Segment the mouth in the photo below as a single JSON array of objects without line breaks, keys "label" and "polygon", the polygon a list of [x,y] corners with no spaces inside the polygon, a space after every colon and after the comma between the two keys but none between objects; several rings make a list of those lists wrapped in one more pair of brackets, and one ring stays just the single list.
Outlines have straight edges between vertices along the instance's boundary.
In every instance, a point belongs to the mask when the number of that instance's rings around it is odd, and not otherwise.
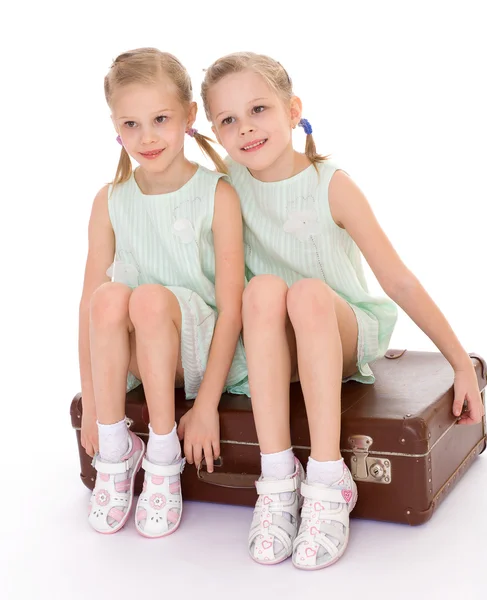
[{"label": "mouth", "polygon": [[141,152],[140,155],[147,159],[154,159],[161,155],[164,149],[160,149],[158,150],[153,150],[146,152]]},{"label": "mouth", "polygon": [[251,142],[245,146],[241,148],[241,150],[248,153],[249,152],[253,152],[258,150],[263,147],[267,141],[267,137],[266,139],[255,140]]}]

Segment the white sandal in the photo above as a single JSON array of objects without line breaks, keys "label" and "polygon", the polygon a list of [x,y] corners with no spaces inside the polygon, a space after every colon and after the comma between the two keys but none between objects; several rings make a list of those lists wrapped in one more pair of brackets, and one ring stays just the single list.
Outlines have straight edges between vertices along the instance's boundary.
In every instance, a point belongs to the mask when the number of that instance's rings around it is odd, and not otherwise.
[{"label": "white sandal", "polygon": [[[129,445],[127,453],[119,463],[102,462],[96,454],[92,463],[98,473],[90,501],[88,522],[98,533],[109,534],[119,531],[126,523],[132,506],[135,477],[141,466],[145,450],[144,442],[137,436],[129,430]],[[116,477],[125,474],[125,478]],[[116,478],[121,480],[115,482]]]},{"label": "white sandal", "polygon": [[349,534],[349,515],[355,506],[357,499],[357,487],[347,467],[345,465],[342,480],[330,486],[318,483],[308,484],[304,482],[301,486],[301,493],[304,499],[301,515],[301,523],[299,533],[294,542],[293,553],[293,565],[300,569],[309,570],[322,569],[335,563],[344,553],[348,544]]},{"label": "white sandal", "polygon": [[[178,463],[170,465],[157,465],[144,458],[142,465],[145,471],[143,490],[139,497],[136,510],[135,523],[138,532],[145,537],[154,538],[163,537],[173,533],[179,526],[182,514],[182,499],[180,481],[180,477],[185,465],[185,459],[181,459]],[[178,480],[170,483],[168,478],[178,476]]]},{"label": "white sandal", "polygon": [[[251,558],[261,564],[277,564],[288,558],[292,553],[293,542],[297,534],[298,528],[299,510],[302,503],[302,499],[299,492],[301,484],[304,478],[304,470],[299,460],[295,457],[295,469],[293,474],[283,479],[272,479],[260,477],[256,484],[257,492],[259,496],[254,510],[252,523],[249,534],[248,547]],[[289,493],[291,497],[287,500],[281,500],[280,494]],[[279,543],[281,547],[275,553],[275,542]],[[289,518],[284,516],[286,512]]]}]

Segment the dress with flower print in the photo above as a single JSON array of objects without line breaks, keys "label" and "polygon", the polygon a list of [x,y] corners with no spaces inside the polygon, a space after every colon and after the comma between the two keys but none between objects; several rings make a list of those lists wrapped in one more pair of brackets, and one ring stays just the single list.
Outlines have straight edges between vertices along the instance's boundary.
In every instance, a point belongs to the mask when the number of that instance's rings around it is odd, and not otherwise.
[{"label": "dress with flower print", "polygon": [[[216,186],[223,175],[199,165],[196,172],[179,190],[171,193],[148,195],[141,192],[133,173],[128,181],[109,188],[109,213],[116,240],[116,251],[113,263],[107,273],[115,279],[133,287],[148,284],[160,284],[170,290],[179,302],[182,314],[181,350],[185,379],[186,398],[194,398],[205,370],[217,315],[215,280],[216,274],[216,262],[212,226]],[[247,394],[247,371],[243,343],[239,341],[226,383],[225,390]],[[128,390],[140,383],[129,373]]]},{"label": "dress with flower print", "polygon": [[248,279],[260,274],[274,274],[281,278],[290,286],[304,278],[317,278],[323,280],[340,296],[349,303],[357,318],[358,330],[357,373],[349,378],[365,383],[373,383],[375,379],[368,363],[385,354],[397,319],[397,307],[390,298],[370,295],[365,277],[360,250],[346,230],[336,225],[331,214],[328,199],[329,184],[338,167],[330,161],[319,163],[316,168],[312,165],[290,179],[274,182],[263,182],[255,179],[245,167],[227,158],[231,180],[240,197],[244,226],[246,273]]}]

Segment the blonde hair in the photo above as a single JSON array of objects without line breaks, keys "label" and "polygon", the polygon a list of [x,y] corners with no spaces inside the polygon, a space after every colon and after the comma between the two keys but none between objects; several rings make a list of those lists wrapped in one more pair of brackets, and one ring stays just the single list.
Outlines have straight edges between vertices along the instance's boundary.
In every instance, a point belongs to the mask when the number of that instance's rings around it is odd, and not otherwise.
[{"label": "blonde hair", "polygon": [[[169,53],[162,52],[154,48],[141,48],[120,54],[113,62],[104,80],[104,89],[106,101],[110,107],[115,90],[127,85],[135,83],[144,84],[155,84],[161,76],[165,75],[175,84],[181,103],[188,105],[193,101],[193,95],[191,82],[188,72],[176,57]],[[193,130],[193,136],[202,151],[211,159],[218,171],[227,173],[227,169],[220,155],[210,144],[213,140]],[[129,155],[123,146],[113,185],[125,182],[129,179],[132,173],[132,166]]]},{"label": "blonde hair", "polygon": [[[213,63],[206,71],[201,90],[201,94],[207,119],[211,121],[208,98],[209,89],[227,75],[241,72],[245,70],[250,70],[262,76],[267,83],[285,102],[289,102],[294,95],[291,80],[287,72],[281,64],[268,56],[249,52],[238,52],[224,56]],[[318,154],[312,134],[308,133],[306,139],[305,154],[314,166],[324,161],[329,157]]]}]

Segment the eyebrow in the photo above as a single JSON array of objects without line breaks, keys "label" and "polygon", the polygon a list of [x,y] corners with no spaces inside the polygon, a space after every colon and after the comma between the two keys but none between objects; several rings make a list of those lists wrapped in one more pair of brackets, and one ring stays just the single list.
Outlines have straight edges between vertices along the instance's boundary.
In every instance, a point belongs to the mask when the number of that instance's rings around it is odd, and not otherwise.
[{"label": "eyebrow", "polygon": [[[165,108],[154,112],[153,115],[156,115],[167,112],[174,112],[175,110],[176,109]],[[134,119],[134,117],[126,116],[121,116],[116,118],[119,119]]]},{"label": "eyebrow", "polygon": [[[251,104],[260,100],[267,100],[267,98],[265,97],[258,97],[260,98],[255,98],[249,101],[247,104]],[[218,119],[220,115],[224,114],[226,112],[230,112],[232,111],[225,110],[223,111],[222,111],[214,118],[217,119]]]}]

